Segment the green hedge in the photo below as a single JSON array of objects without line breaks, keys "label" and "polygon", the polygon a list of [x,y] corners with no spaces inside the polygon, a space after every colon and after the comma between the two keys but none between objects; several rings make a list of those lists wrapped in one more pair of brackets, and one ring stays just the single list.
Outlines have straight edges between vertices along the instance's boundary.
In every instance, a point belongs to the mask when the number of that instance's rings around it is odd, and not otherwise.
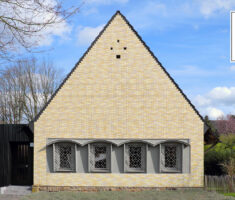
[{"label": "green hedge", "polygon": [[[226,174],[226,173],[221,165],[221,164],[226,162],[230,160],[230,158],[235,156],[235,135],[230,135],[228,136],[224,135],[220,137],[220,139],[222,142],[223,143],[218,143],[214,148],[208,151],[205,155],[204,162],[204,166],[205,174],[208,175],[222,175]],[[205,150],[209,148],[211,146],[209,145],[205,145]]]}]

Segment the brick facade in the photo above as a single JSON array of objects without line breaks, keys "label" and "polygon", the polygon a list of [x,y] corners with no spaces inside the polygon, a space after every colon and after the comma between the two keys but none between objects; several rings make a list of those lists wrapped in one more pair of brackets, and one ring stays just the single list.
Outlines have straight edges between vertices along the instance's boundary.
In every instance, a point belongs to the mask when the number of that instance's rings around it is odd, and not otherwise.
[{"label": "brick facade", "polygon": [[[81,187],[98,186],[109,187],[203,187],[203,144],[204,124],[197,112],[186,99],[143,43],[119,12],[113,18],[99,37],[53,98],[39,117],[34,123],[34,184],[38,187],[58,186]],[[47,173],[46,154],[45,146],[47,138],[109,138],[116,139],[120,138],[147,139],[189,139],[191,148],[191,160],[190,173],[186,174],[127,174],[97,173]],[[116,55],[121,55],[121,59],[117,59]]]}]

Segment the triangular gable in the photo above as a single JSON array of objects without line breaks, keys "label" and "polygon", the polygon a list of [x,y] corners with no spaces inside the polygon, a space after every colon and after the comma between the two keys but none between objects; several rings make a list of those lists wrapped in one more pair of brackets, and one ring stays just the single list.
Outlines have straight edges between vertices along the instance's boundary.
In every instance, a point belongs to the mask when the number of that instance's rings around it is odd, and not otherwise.
[{"label": "triangular gable", "polygon": [[117,15],[120,15],[122,18],[130,28],[135,34],[140,41],[150,54],[155,60],[158,65],[160,66],[167,76],[175,86],[195,112],[202,121],[203,121],[203,118],[202,117],[194,106],[180,88],[175,82],[174,80],[165,69],[150,49],[145,43],[125,17],[119,12],[121,11],[117,11],[112,17],[99,34],[87,50],[76,64],[69,74],[66,77],[47,103],[41,110],[38,114],[30,123],[32,123],[38,120],[38,119],[50,103],[56,95],[66,82],[69,78],[86,56],[107,28],[109,25]]}]

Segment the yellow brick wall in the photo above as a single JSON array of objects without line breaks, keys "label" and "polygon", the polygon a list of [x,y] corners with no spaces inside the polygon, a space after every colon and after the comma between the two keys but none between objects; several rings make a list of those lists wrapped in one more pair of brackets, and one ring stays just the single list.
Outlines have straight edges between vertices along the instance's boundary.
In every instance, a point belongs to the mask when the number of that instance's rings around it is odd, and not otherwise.
[{"label": "yellow brick wall", "polygon": [[[154,59],[120,15],[117,14],[99,39],[72,74],[39,118],[34,125],[35,138],[34,139],[34,185],[69,186],[130,186],[153,187],[198,187],[203,186],[203,123],[199,117]],[[46,152],[45,147],[47,138],[146,138],[159,139],[163,138],[178,139],[190,139],[191,149],[191,174],[124,174],[96,173],[92,174],[86,173],[48,173],[46,167]],[[120,54],[122,59],[116,59],[116,54]],[[122,48],[127,46],[127,51]],[[120,40],[119,44],[116,40]],[[113,50],[109,49],[113,46]]]}]

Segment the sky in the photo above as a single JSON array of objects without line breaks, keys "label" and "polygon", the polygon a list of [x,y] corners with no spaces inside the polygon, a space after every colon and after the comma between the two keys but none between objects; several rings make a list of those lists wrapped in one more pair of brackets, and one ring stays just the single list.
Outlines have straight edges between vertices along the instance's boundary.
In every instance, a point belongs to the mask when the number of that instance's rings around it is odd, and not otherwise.
[{"label": "sky", "polygon": [[212,119],[216,119],[222,115],[235,114],[235,63],[230,63],[230,10],[235,10],[235,0],[127,0],[86,0],[83,2],[76,0],[66,1],[68,5],[82,5],[80,11],[67,21],[54,28],[46,33],[44,38],[39,42],[40,48],[46,51],[42,54],[37,54],[33,56],[40,58],[45,57],[53,61],[56,66],[64,71],[65,74],[69,73],[94,39],[116,11],[120,10],[122,14],[126,17],[162,64],[186,95],[195,106],[202,116],[208,115]]}]

